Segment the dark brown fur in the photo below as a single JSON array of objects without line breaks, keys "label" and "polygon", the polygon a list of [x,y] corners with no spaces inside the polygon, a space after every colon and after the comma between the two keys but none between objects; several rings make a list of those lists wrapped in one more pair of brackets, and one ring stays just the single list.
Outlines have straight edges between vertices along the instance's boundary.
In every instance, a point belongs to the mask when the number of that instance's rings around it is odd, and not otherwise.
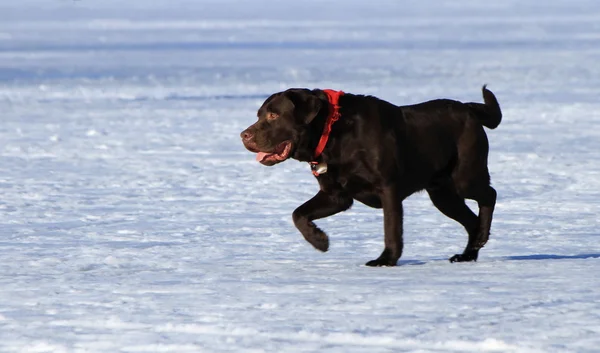
[{"label": "dark brown fur", "polygon": [[[385,249],[378,258],[368,262],[367,266],[394,266],[403,252],[403,200],[417,191],[426,190],[435,206],[445,215],[463,225],[469,237],[464,253],[451,256],[450,262],[476,261],[479,251],[488,241],[497,192],[491,187],[487,165],[488,141],[483,125],[493,129],[499,125],[502,114],[495,96],[484,86],[482,90],[485,103],[465,103],[443,99],[407,106],[397,106],[372,96],[345,94],[339,100],[341,119],[334,124],[330,138],[318,161],[328,163],[328,172],[317,177],[321,189],[316,195],[293,212],[293,221],[306,240],[319,250],[327,252],[329,243],[327,235],[312,222],[317,219],[324,218],[349,209],[355,199],[373,208],[383,208]],[[281,159],[292,158],[301,161],[311,161],[329,111],[326,96],[322,90],[291,89],[270,96],[258,111],[259,120],[241,133],[245,147],[254,152],[272,152]],[[478,202],[479,214],[474,214],[465,203],[465,198]],[[281,154],[282,146],[291,143],[290,155]],[[268,166],[280,162],[271,160],[262,162]]]}]

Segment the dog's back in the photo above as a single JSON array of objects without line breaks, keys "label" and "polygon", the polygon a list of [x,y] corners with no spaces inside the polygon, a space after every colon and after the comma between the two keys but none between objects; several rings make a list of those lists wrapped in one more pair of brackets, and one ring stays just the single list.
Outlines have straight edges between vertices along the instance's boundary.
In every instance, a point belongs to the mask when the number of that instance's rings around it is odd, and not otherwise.
[{"label": "dog's back", "polygon": [[[484,103],[471,102],[465,103],[454,100],[446,99],[438,99],[412,105],[400,106],[405,118],[409,119],[409,122],[416,123],[428,123],[419,120],[422,119],[455,119],[462,120],[468,117],[472,117],[478,120],[482,125],[491,129],[495,129],[501,122],[502,118],[502,113],[498,102],[494,94],[484,85],[482,88],[482,94],[484,99]],[[444,124],[444,120],[436,123]]]}]

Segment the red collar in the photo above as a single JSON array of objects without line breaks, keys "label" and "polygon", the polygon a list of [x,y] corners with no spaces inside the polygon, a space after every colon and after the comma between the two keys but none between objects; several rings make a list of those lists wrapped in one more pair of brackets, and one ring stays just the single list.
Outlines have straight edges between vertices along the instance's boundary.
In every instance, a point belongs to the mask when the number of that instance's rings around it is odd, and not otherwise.
[{"label": "red collar", "polygon": [[[310,162],[312,166],[315,166],[317,164],[316,160],[322,153],[327,143],[332,129],[332,125],[339,119],[341,115],[339,111],[340,107],[339,104],[339,100],[342,95],[344,95],[344,91],[336,91],[329,89],[322,90],[327,96],[329,104],[329,113],[326,120],[323,132],[320,139],[315,151],[313,159],[313,162]],[[313,167],[312,170],[312,171],[315,176],[319,175]]]}]

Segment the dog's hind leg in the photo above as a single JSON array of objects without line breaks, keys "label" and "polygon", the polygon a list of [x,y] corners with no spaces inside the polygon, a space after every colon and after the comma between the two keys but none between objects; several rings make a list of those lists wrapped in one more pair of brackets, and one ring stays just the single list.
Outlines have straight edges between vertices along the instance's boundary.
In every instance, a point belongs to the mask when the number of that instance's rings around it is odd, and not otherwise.
[{"label": "dog's hind leg", "polygon": [[490,185],[490,178],[487,166],[487,159],[489,147],[487,137],[481,126],[467,124],[459,143],[457,166],[452,173],[452,182],[457,194],[462,198],[475,200],[478,204],[479,210],[477,231],[469,234],[469,242],[463,254],[453,256],[450,260],[452,262],[475,261],[479,250],[486,244],[489,238],[493,214],[497,193]]},{"label": "dog's hind leg", "polygon": [[490,185],[490,179],[487,164],[487,149],[483,150],[471,149],[472,154],[467,158],[459,159],[459,163],[452,175],[455,189],[458,195],[464,198],[474,200],[478,203],[479,211],[478,220],[479,222],[478,229],[474,236],[469,235],[469,242],[463,254],[453,256],[450,260],[451,262],[474,261],[477,257],[472,258],[471,254],[476,253],[486,244],[489,238],[492,220],[493,211],[495,206],[497,193]]},{"label": "dog's hind leg", "polygon": [[479,249],[474,245],[478,242],[480,224],[479,219],[465,203],[464,198],[457,194],[452,185],[445,185],[426,189],[435,207],[448,217],[458,222],[466,229],[469,238],[467,246],[462,254],[453,256],[449,261],[456,262],[460,258],[461,261],[473,261],[477,260]]},{"label": "dog's hind leg", "polygon": [[493,213],[496,200],[496,193],[495,189],[488,185],[478,185],[480,186],[474,187],[464,194],[466,198],[475,200],[478,204],[479,210],[477,231],[473,233],[469,233],[469,241],[466,248],[462,254],[458,254],[449,259],[452,262],[456,262],[473,261],[477,260],[477,255],[480,249],[486,244],[489,239]]},{"label": "dog's hind leg", "polygon": [[471,194],[467,197],[476,201],[477,201],[479,208],[479,221],[480,221],[477,239],[474,244],[475,247],[479,249],[485,245],[489,239],[493,213],[495,206],[497,194],[495,189],[489,185],[481,185],[480,187],[473,190]]}]

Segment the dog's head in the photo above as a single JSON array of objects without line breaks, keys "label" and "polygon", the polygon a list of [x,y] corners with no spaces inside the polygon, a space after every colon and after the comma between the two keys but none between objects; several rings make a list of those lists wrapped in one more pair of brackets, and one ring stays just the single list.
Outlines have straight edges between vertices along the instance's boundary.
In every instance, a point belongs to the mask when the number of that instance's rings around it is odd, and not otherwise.
[{"label": "dog's head", "polygon": [[271,95],[258,110],[258,121],[247,128],[240,135],[245,147],[252,152],[257,153],[256,159],[263,164],[269,166],[279,163],[293,156],[295,151],[303,144],[309,131],[310,124],[315,118],[323,105],[316,92],[306,89],[288,89],[288,90]]}]

